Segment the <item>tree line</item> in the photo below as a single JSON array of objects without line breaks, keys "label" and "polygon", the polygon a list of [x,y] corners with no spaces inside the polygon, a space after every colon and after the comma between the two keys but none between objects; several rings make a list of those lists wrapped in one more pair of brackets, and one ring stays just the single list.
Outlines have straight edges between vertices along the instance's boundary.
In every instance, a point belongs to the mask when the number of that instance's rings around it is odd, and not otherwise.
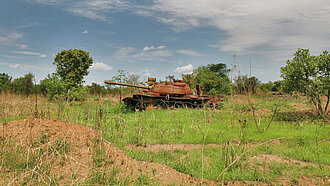
[{"label": "tree line", "polygon": [[[184,81],[189,84],[194,93],[198,92],[197,87],[201,88],[205,94],[213,95],[228,94],[234,93],[239,94],[255,94],[259,90],[265,92],[282,92],[291,93],[295,91],[305,94],[309,101],[320,115],[327,115],[329,112],[330,86],[330,54],[326,50],[318,56],[311,55],[308,49],[298,49],[294,54],[293,59],[286,60],[286,66],[281,68],[281,76],[283,80],[265,83],[261,83],[257,77],[244,75],[239,75],[233,78],[228,75],[234,69],[228,69],[224,63],[201,65],[190,74],[182,74],[181,76]],[[14,79],[9,75],[5,73],[0,73],[0,92],[9,91],[27,96],[33,93],[41,93],[49,96],[49,100],[64,99],[69,101],[74,100],[85,100],[88,94],[96,94],[100,95],[110,93],[122,93],[134,91],[136,90],[131,88],[111,87],[107,87],[94,83],[89,86],[83,86],[84,76],[88,75],[88,68],[92,65],[93,61],[88,52],[78,49],[64,50],[56,54],[53,63],[56,67],[56,72],[49,75],[37,85],[34,81],[34,75],[30,73],[18,78]],[[135,84],[139,84],[139,75],[129,74],[125,71],[119,70],[117,75],[112,78],[112,81],[124,83]],[[170,75],[166,78],[171,81]]]}]

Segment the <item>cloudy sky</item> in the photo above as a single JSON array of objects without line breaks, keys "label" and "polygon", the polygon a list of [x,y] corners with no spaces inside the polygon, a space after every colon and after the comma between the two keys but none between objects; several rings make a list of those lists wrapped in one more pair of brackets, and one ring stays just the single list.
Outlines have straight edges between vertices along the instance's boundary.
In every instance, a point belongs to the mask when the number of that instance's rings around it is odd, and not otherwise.
[{"label": "cloudy sky", "polygon": [[189,73],[195,68],[201,65],[224,63],[231,69],[235,64],[242,74],[250,74],[257,77],[264,82],[280,80],[280,67],[285,66],[285,60],[291,58],[296,48],[309,48],[312,54],[317,55],[322,51],[330,49],[330,0],[324,0],[181,0],[154,0],[142,1],[124,0],[0,0],[0,73],[4,72],[16,78],[30,72],[34,73],[37,81],[46,78],[47,74],[54,72],[55,67],[52,63],[56,53],[64,49],[77,48],[88,51],[94,60],[94,64],[90,70],[90,74],[86,78],[87,85],[93,82],[101,84],[105,80],[117,74],[117,70],[125,70],[130,73],[140,74],[142,78],[150,76],[159,78],[164,80],[166,75],[174,75],[179,78],[181,73]]}]

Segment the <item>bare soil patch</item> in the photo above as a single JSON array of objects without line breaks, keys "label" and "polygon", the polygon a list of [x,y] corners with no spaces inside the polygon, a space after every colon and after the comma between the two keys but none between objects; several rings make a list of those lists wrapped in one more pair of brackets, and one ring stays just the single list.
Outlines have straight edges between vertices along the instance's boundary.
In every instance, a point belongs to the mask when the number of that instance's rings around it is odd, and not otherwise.
[{"label": "bare soil patch", "polygon": [[[253,161],[261,163],[274,163],[272,162],[279,163],[290,164],[294,164],[302,166],[311,166],[315,167],[319,166],[318,164],[309,162],[300,161],[292,158],[284,157],[278,155],[270,154],[264,154],[256,156],[250,158],[251,161]],[[328,168],[329,168],[329,166],[325,166]]]},{"label": "bare soil patch", "polygon": [[[131,144],[131,145],[124,146],[129,149],[136,149],[143,150],[149,152],[158,153],[161,151],[170,151],[172,152],[176,150],[182,150],[189,151],[202,148],[203,146],[202,144],[157,144],[141,146],[142,145]],[[215,148],[223,146],[224,145],[218,144],[207,144],[203,147],[214,148]]]}]

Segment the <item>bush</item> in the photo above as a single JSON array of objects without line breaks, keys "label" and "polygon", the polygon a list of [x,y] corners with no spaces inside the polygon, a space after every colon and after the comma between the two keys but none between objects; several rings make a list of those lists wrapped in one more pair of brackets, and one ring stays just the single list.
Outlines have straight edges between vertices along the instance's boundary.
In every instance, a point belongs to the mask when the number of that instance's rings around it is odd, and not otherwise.
[{"label": "bush", "polygon": [[249,77],[248,79],[247,75],[242,75],[244,76],[239,75],[235,80],[235,84],[236,90],[238,94],[244,94],[249,93],[256,94],[256,91],[259,85],[260,85],[260,81],[255,77]]},{"label": "bush", "polygon": [[29,74],[24,75],[24,77],[20,77],[16,79],[12,82],[12,91],[16,93],[17,94],[22,94],[27,96],[35,92],[35,88],[33,83],[34,75],[31,73],[27,73]]},{"label": "bush", "polygon": [[272,89],[274,85],[274,83],[270,81],[267,83],[262,83],[259,87],[260,90],[266,93],[272,91]]},{"label": "bush", "polygon": [[[193,71],[196,76],[192,78],[191,79],[189,83],[191,84],[191,87],[196,87],[196,85],[201,84],[203,88],[203,89],[206,93],[211,95],[228,94],[230,93],[230,81],[227,75],[226,74],[228,70],[227,69],[225,64],[216,64],[218,65],[210,64],[212,65],[205,66],[201,66]],[[187,74],[182,76],[184,80],[188,78]]]},{"label": "bush", "polygon": [[9,91],[12,87],[12,77],[5,73],[0,73],[0,92],[5,91]]},{"label": "bush", "polygon": [[314,106],[319,115],[325,116],[329,113],[328,108],[330,100],[330,54],[326,50],[319,56],[311,56],[308,49],[298,49],[294,54],[293,60],[286,60],[286,66],[281,68],[281,75],[284,79],[282,84],[285,89],[285,91],[290,92],[297,91],[305,94],[309,100]]},{"label": "bush", "polygon": [[88,95],[88,89],[87,87],[79,86],[77,87],[72,87],[69,92],[69,101],[83,101],[87,99]]},{"label": "bush", "polygon": [[78,101],[86,100],[86,99],[88,95],[88,89],[87,87],[79,86],[71,86],[70,83],[64,82],[66,81],[61,81],[59,77],[55,74],[51,74],[53,75],[48,75],[48,77],[40,82],[40,90],[43,95],[49,95],[49,100],[53,101],[57,100]]}]

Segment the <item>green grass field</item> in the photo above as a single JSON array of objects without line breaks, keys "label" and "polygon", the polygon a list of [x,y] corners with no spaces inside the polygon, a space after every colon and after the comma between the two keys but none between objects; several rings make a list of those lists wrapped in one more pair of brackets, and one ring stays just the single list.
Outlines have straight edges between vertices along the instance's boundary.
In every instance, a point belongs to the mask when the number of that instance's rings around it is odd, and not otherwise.
[{"label": "green grass field", "polygon": [[[232,166],[221,176],[220,180],[234,180],[276,182],[282,178],[290,178],[294,184],[298,178],[303,176],[324,178],[330,176],[330,130],[328,120],[318,117],[310,108],[303,98],[293,98],[289,96],[279,95],[281,96],[240,96],[228,97],[224,103],[216,110],[206,108],[194,109],[156,110],[141,112],[130,112],[121,104],[102,100],[71,103],[51,103],[39,101],[37,107],[39,117],[46,118],[54,118],[69,123],[74,123],[90,127],[100,131],[107,140],[113,143],[131,157],[138,160],[156,162],[170,166],[179,171],[196,177],[216,180],[222,171],[240,155],[249,149],[263,142],[278,138],[282,139],[258,147],[248,152]],[[149,151],[143,148],[154,144],[201,144],[198,148],[169,150]],[[35,111],[33,106],[27,107],[22,106],[20,111],[11,111],[17,114],[8,114],[1,118],[1,122],[24,118]],[[257,162],[253,158],[270,153],[274,157],[280,157],[279,160]],[[18,107],[3,104],[0,108],[7,112]],[[131,148],[133,144],[139,148]],[[295,163],[287,163],[285,159]],[[300,162],[306,162],[305,166]]]}]

